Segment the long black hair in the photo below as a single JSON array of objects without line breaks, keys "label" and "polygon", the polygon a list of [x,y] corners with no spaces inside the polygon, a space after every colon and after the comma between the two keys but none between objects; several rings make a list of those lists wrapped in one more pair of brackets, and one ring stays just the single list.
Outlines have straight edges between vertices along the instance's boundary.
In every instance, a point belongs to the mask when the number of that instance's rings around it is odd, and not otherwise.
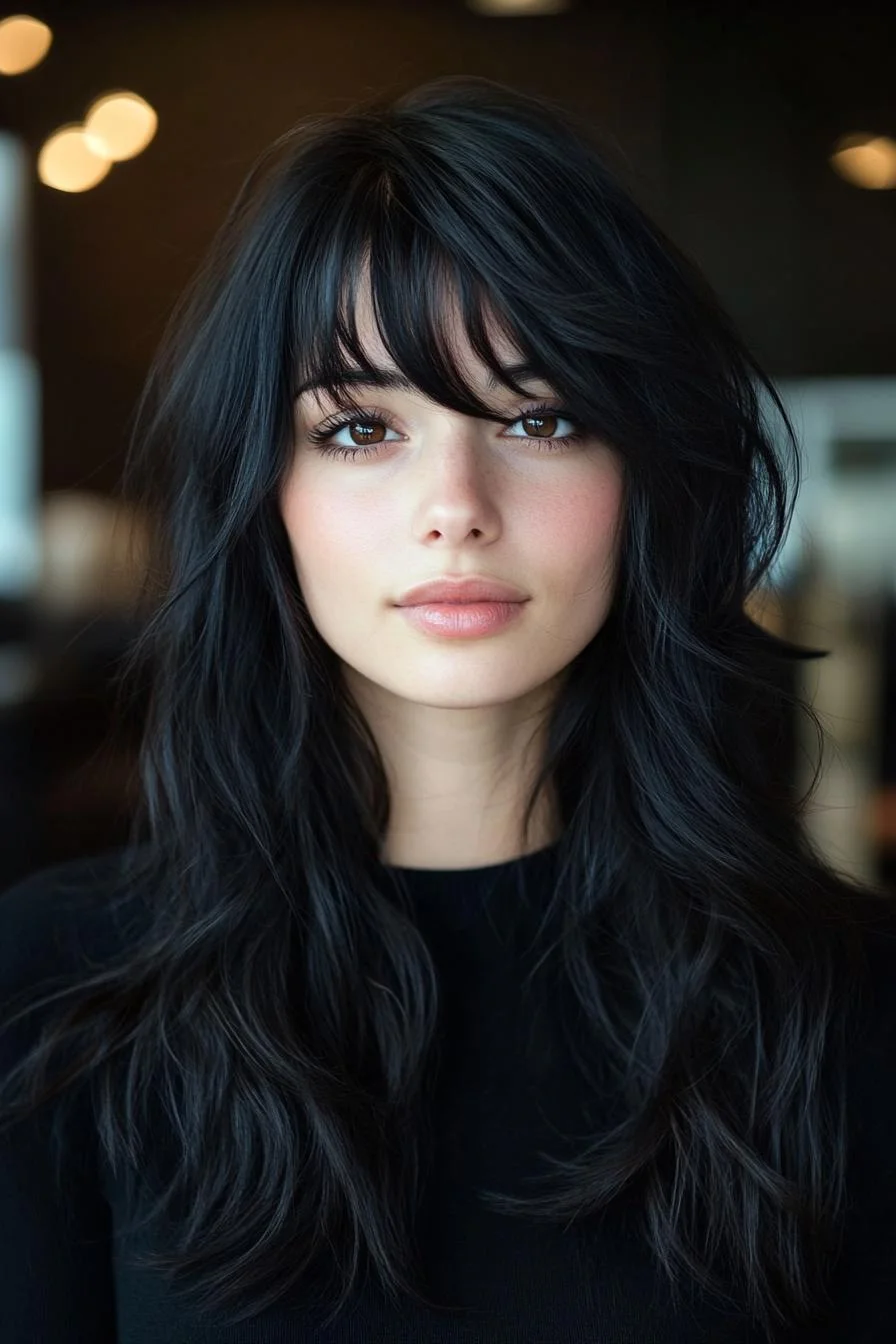
[{"label": "long black hair", "polygon": [[[171,1168],[156,1171],[157,1207],[171,1221],[168,1248],[149,1257],[194,1304],[240,1320],[267,1307],[322,1256],[337,1269],[343,1307],[366,1256],[390,1296],[418,1295],[412,1229],[427,1154],[420,1120],[438,1017],[439,979],[409,903],[378,860],[390,812],[386,774],[375,743],[304,603],[277,499],[290,462],[295,390],[310,377],[351,405],[340,379],[349,359],[366,368],[353,317],[366,265],[384,343],[414,383],[446,407],[498,420],[454,366],[440,318],[450,291],[475,350],[506,384],[485,323],[495,315],[576,418],[621,454],[626,488],[616,585],[605,625],[572,662],[551,712],[546,752],[524,819],[550,785],[562,809],[552,929],[538,964],[558,966],[582,1013],[577,1060],[588,1085],[602,1060],[625,1113],[527,1201],[487,1193],[493,1207],[568,1223],[637,1190],[645,1234],[674,1288],[683,1271],[712,1290],[735,1286],[761,1326],[808,1314],[822,1297],[843,1211],[847,1146],[844,1074],[849,987],[863,965],[856,883],[834,872],[810,842],[801,816],[822,769],[801,799],[761,743],[792,714],[816,714],[786,687],[794,660],[825,655],[773,636],[747,611],[783,544],[800,478],[799,448],[774,384],[744,347],[697,270],[646,216],[589,125],[554,102],[483,79],[454,77],[300,122],[258,159],[169,325],[138,404],[122,490],[145,503],[158,528],[141,623],[120,677],[123,700],[135,684],[149,686],[132,838],[121,854],[120,889],[140,893],[147,916],[115,961],[82,973],[58,996],[76,1000],[6,1082],[31,1081],[11,1116],[89,1080],[100,1144],[114,1171],[136,1173],[153,1144],[155,1104],[178,1139]],[[42,1071],[57,1050],[67,1065],[51,1083]]]}]

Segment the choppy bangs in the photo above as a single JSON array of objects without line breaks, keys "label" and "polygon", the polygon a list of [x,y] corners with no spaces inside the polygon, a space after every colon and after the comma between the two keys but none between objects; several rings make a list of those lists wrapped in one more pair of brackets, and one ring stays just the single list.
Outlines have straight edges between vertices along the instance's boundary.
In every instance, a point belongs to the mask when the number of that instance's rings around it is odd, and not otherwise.
[{"label": "choppy bangs", "polygon": [[526,363],[531,377],[541,377],[564,396],[564,373],[540,345],[538,327],[485,277],[494,273],[486,237],[470,239],[471,247],[462,250],[439,235],[434,218],[421,219],[419,205],[399,198],[401,187],[386,170],[371,168],[371,174],[360,174],[335,219],[331,217],[312,248],[302,248],[301,274],[297,277],[290,342],[295,379],[293,397],[309,386],[320,387],[339,407],[358,408],[345,375],[351,370],[374,371],[357,333],[357,314],[362,293],[369,295],[379,336],[398,369],[428,398],[462,414],[498,420],[504,418],[480,396],[463,373],[445,314],[455,312],[474,352],[500,385],[525,398],[529,390],[512,376],[491,340],[489,321],[520,352],[513,362]]}]

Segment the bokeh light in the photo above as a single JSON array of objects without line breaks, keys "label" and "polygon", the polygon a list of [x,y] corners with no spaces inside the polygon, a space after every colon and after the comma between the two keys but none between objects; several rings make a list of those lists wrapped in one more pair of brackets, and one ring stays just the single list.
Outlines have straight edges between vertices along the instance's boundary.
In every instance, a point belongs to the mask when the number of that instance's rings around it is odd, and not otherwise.
[{"label": "bokeh light", "polygon": [[467,7],[476,13],[492,16],[505,17],[558,14],[567,10],[571,0],[467,0]]},{"label": "bokeh light", "polygon": [[35,67],[45,56],[52,42],[52,31],[44,22],[27,15],[12,15],[0,21],[0,74],[11,75],[23,73]]},{"label": "bokeh light", "polygon": [[84,130],[88,144],[95,153],[114,162],[129,159],[140,153],[154,137],[158,122],[157,114],[147,101],[135,93],[123,90],[103,95],[92,103],[84,120]]},{"label": "bokeh light", "polygon": [[39,153],[37,167],[39,179],[46,185],[65,192],[79,192],[87,190],[98,184],[110,171],[111,163],[108,159],[98,155],[87,142],[83,126],[73,125],[61,128],[46,140]]},{"label": "bokeh light", "polygon": [[851,184],[865,189],[884,190],[896,187],[896,142],[887,136],[876,136],[865,132],[842,136],[836,143],[830,161],[835,171]]}]

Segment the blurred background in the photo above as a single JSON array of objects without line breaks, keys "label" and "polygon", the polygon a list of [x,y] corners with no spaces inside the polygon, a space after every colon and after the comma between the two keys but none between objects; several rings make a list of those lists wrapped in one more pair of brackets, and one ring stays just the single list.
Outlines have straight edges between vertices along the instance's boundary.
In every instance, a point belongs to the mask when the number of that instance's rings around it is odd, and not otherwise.
[{"label": "blurred background", "polygon": [[[132,631],[146,525],[116,492],[135,402],[167,316],[258,154],[300,117],[447,74],[479,74],[560,99],[589,117],[627,168],[629,186],[666,231],[702,268],[791,409],[802,441],[804,480],[785,553],[755,611],[758,619],[799,642],[832,651],[793,673],[829,733],[821,780],[806,822],[835,867],[896,889],[896,87],[892,72],[896,10],[872,3],[684,5],[586,0],[329,0],[115,3],[53,1],[21,13],[0,9],[0,889],[38,867],[123,843],[136,793],[135,761],[142,710],[116,716],[109,683]],[[799,788],[808,781],[818,744],[797,721],[770,742]]]}]

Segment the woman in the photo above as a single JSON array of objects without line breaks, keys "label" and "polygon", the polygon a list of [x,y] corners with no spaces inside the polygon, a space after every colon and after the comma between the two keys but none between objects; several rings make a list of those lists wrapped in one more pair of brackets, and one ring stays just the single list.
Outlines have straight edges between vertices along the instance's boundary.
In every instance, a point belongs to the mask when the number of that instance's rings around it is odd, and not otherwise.
[{"label": "woman", "polygon": [[[776,393],[691,268],[612,177],[587,126],[554,104],[482,79],[453,78],[298,125],[258,163],[174,317],[142,396],[125,482],[161,519],[152,606],[121,683],[147,667],[151,694],[140,759],[141,803],[128,848],[39,873],[5,894],[3,989],[17,1011],[2,1062],[25,1124],[3,1130],[10,1310],[22,1340],[52,1320],[53,1340],[703,1340],[883,1338],[894,1236],[885,1106],[865,1106],[892,1037],[890,904],[834,872],[812,848],[771,742],[792,709],[813,713],[784,689],[793,659],[815,656],[765,632],[744,610],[778,553],[791,515],[795,441]],[[42,1045],[21,1006],[64,1005]],[[36,999],[44,971],[67,977],[64,990]]]}]

